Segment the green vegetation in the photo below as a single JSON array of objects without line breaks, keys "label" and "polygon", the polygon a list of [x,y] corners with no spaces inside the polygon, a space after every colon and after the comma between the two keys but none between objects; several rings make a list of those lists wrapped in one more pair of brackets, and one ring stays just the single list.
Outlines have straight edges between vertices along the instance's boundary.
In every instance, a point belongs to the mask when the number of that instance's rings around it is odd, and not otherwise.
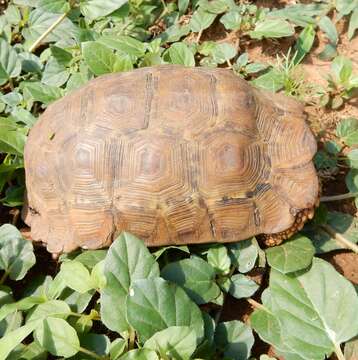
[{"label": "green vegetation", "polygon": [[[289,360],[322,360],[334,353],[341,360],[357,353],[358,322],[354,321],[358,307],[358,295],[353,285],[319,256],[330,251],[344,249],[358,253],[358,223],[356,218],[331,206],[343,200],[358,207],[358,119],[337,114],[339,119],[329,141],[322,141],[314,162],[324,184],[343,172],[345,193],[335,195],[325,194],[313,220],[295,237],[280,246],[263,250],[254,237],[236,244],[172,247],[148,250],[138,238],[126,233],[121,234],[108,250],[85,251],[61,256],[58,269],[50,276],[48,271],[35,275],[32,270],[39,258],[31,243],[25,240],[15,226],[8,224],[0,226],[0,359],[45,359],[49,357],[80,359],[253,359],[251,352],[257,342],[254,333],[264,342],[273,346],[276,355]],[[270,9],[244,1],[224,0],[181,0],[169,2],[153,0],[15,0],[10,2],[0,19],[0,201],[4,208],[21,207],[23,200],[24,184],[23,151],[28,132],[48,105],[99,75],[166,63],[190,66],[227,67],[256,86],[271,91],[281,91],[308,103],[316,102],[317,109],[328,113],[347,106],[357,97],[358,77],[351,60],[340,52],[339,42],[353,40],[358,28],[358,0],[317,1],[306,4],[299,3],[278,9]],[[303,65],[309,55],[332,63],[325,87],[314,86],[305,77]],[[247,321],[221,321],[229,296],[248,303],[254,308]],[[288,40],[289,48],[283,53],[276,52],[270,61],[252,56],[250,45],[264,51],[264,45],[284,49]],[[258,283],[251,273],[260,268],[270,281]],[[319,35],[325,38],[325,44],[319,55],[314,53]],[[337,22],[346,23],[347,33],[339,34]],[[275,359],[255,351],[257,360]]]}]

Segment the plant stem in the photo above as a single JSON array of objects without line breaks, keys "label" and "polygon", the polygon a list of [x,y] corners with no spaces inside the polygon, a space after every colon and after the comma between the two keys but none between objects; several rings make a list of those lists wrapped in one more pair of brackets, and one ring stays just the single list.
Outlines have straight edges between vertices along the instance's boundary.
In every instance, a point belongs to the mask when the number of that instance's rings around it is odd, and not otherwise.
[{"label": "plant stem", "polygon": [[[217,325],[220,319],[223,309],[225,301],[227,294],[228,293],[224,292],[223,297],[223,306],[221,306],[220,310],[216,313],[215,318],[215,325]],[[231,277],[234,273],[236,269],[236,266],[232,266],[229,273],[227,275],[223,276],[223,278],[230,279]]]},{"label": "plant stem", "polygon": [[324,196],[320,198],[321,203],[322,202],[326,202],[335,201],[346,199],[353,198],[358,196],[358,192],[351,192],[349,193],[344,194],[329,196]]},{"label": "plant stem", "polygon": [[0,281],[0,285],[3,285],[7,278],[9,274],[9,273],[8,271],[4,271],[4,273],[1,278]]},{"label": "plant stem", "polygon": [[134,348],[135,338],[135,330],[131,328],[130,327],[129,334],[129,340],[128,349],[131,350]]},{"label": "plant stem", "polygon": [[60,16],[42,35],[35,41],[29,49],[29,51],[30,53],[34,51],[39,45],[55,28],[67,17],[68,13],[69,12],[66,12]]},{"label": "plant stem", "polygon": [[103,357],[93,352],[82,347],[79,347],[79,351],[88,355],[96,359],[102,360],[103,358]]},{"label": "plant stem", "polygon": [[202,35],[203,31],[201,30],[200,30],[197,35],[195,42],[198,44]]},{"label": "plant stem", "polygon": [[347,248],[351,250],[356,253],[358,253],[358,245],[348,240],[342,235],[341,234],[336,232],[336,230],[329,225],[327,224],[323,224],[319,226],[325,231],[332,237],[341,245],[345,248]]},{"label": "plant stem", "polygon": [[335,349],[335,353],[337,356],[338,360],[346,360],[342,351],[339,344],[335,343],[334,344]]},{"label": "plant stem", "polygon": [[249,305],[252,305],[254,309],[260,309],[265,311],[269,311],[268,310],[265,306],[254,300],[250,298],[245,299],[251,304]]}]

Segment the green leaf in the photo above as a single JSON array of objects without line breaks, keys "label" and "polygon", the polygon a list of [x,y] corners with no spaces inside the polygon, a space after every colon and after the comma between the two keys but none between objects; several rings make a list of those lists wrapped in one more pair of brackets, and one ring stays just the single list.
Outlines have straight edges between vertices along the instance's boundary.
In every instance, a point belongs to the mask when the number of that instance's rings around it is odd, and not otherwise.
[{"label": "green leaf", "polygon": [[280,9],[270,11],[270,16],[273,16],[282,18],[287,19],[299,26],[304,27],[309,24],[316,24],[316,17],[324,16],[327,12],[331,11],[330,4],[326,3],[315,3],[304,4],[300,3],[294,5],[286,6]]},{"label": "green leaf", "polygon": [[27,110],[24,109],[20,107],[16,107],[12,110],[11,115],[16,121],[17,122],[21,122],[31,128],[35,123],[37,119]]},{"label": "green leaf", "polygon": [[31,242],[25,240],[15,226],[9,224],[5,224],[0,227],[0,269],[5,270],[9,275],[12,280],[21,280],[26,274],[31,267],[35,264],[36,260],[33,251],[33,247]]},{"label": "green leaf", "polygon": [[168,50],[169,55],[172,63],[177,64],[194,67],[195,65],[195,61],[193,53],[191,51],[185,43],[178,42],[171,45],[171,46]]},{"label": "green leaf", "polygon": [[191,17],[189,25],[191,29],[191,31],[196,32],[201,32],[210,26],[214,21],[216,17],[216,14],[213,14],[205,11],[201,9],[199,9],[193,13],[192,17]]},{"label": "green leaf", "polygon": [[82,53],[85,61],[89,67],[92,72],[96,75],[100,75],[113,72],[115,71],[115,65],[118,58],[109,48],[97,42],[91,42],[86,42],[82,43]]},{"label": "green leaf", "polygon": [[110,359],[113,360],[118,360],[125,350],[127,343],[127,341],[121,338],[117,338],[111,343],[110,348]]},{"label": "green leaf", "polygon": [[336,135],[341,138],[341,140],[347,144],[348,146],[352,146],[358,143],[358,119],[353,117],[352,117],[341,120],[340,122],[337,126],[336,131]]},{"label": "green leaf", "polygon": [[277,18],[268,18],[268,17],[263,20],[257,22],[253,31],[249,31],[249,37],[256,39],[262,39],[263,37],[268,38],[278,38],[290,36],[294,35],[294,27],[290,23],[285,20]]},{"label": "green leaf", "polygon": [[156,333],[149,339],[144,343],[144,348],[150,349],[159,353],[162,358],[166,358],[168,357],[180,360],[185,359],[190,359],[196,348],[197,342],[195,331],[191,328],[187,326],[172,326]]},{"label": "green leaf", "polygon": [[87,267],[87,268],[91,269],[97,264],[103,260],[104,260],[107,254],[107,250],[87,250],[83,252],[80,255],[76,256],[74,260],[81,263]]},{"label": "green leaf", "polygon": [[16,302],[12,303],[2,304],[1,308],[0,309],[0,322],[4,319],[10,314],[17,311],[28,310],[32,308],[34,306],[42,303],[46,301],[47,300],[42,297],[32,296],[30,297],[26,297]]},{"label": "green leaf", "polygon": [[348,37],[350,41],[354,36],[355,32],[358,28],[358,8],[356,8],[352,13],[350,17],[350,19],[348,29]]},{"label": "green leaf", "polygon": [[[44,33],[58,20],[60,15],[49,12],[47,12],[40,8],[36,8],[30,12],[29,19],[28,17],[27,27],[22,30],[22,34],[26,40],[25,44],[27,48],[33,43]],[[68,17],[62,20],[60,24],[53,29],[42,41],[42,43],[64,40],[70,39],[78,31],[76,27]]]},{"label": "green leaf", "polygon": [[15,348],[13,352],[9,355],[9,360],[46,360],[48,355],[48,354],[38,343],[34,342],[25,345],[21,344]]},{"label": "green leaf", "polygon": [[228,273],[230,270],[231,262],[227,249],[224,245],[217,245],[215,246],[210,248],[207,255],[208,263],[214,268],[216,272],[224,274]]},{"label": "green leaf", "polygon": [[51,13],[64,13],[70,10],[70,6],[68,2],[65,0],[39,0],[38,4],[37,6],[45,11],[47,11]]},{"label": "green leaf", "polygon": [[158,250],[152,253],[152,254],[156,259],[156,260],[165,252],[172,249],[172,250],[176,250],[184,252],[188,254],[190,254],[190,251],[187,245],[183,245],[185,246],[164,246],[162,247]]},{"label": "green leaf", "polygon": [[77,261],[68,261],[61,264],[61,269],[59,275],[66,285],[70,288],[82,294],[87,292],[95,287],[89,272],[87,268],[81,263]]},{"label": "green leaf", "polygon": [[178,6],[179,12],[181,15],[185,13],[186,12],[189,5],[190,0],[178,0]]},{"label": "green leaf", "polygon": [[97,42],[102,44],[110,48],[118,51],[126,55],[130,55],[136,57],[141,57],[145,55],[146,49],[146,44],[134,38],[127,36],[120,36],[104,35],[97,40]]},{"label": "green leaf", "polygon": [[336,0],[335,2],[335,6],[339,13],[340,13],[343,15],[348,15],[357,5],[357,4],[356,0]]},{"label": "green leaf", "polygon": [[143,242],[131,234],[124,232],[113,242],[109,249],[105,260],[104,273],[106,278],[107,284],[101,293],[101,317],[104,324],[110,329],[114,331],[121,332],[127,330],[129,326],[126,317],[126,308],[125,301],[131,285],[133,281],[140,279],[148,279],[159,276],[159,267]]},{"label": "green leaf", "polygon": [[259,63],[250,63],[245,67],[245,71],[249,74],[251,74],[259,72],[268,68],[269,66],[270,65]]},{"label": "green leaf", "polygon": [[64,301],[58,300],[51,300],[40,304],[31,312],[27,319],[27,322],[39,320],[43,320],[49,317],[53,317],[66,319],[70,315],[71,311],[70,307]]},{"label": "green leaf", "polygon": [[320,28],[327,36],[329,40],[332,44],[337,44],[338,40],[338,34],[337,30],[335,26],[331,20],[328,16],[323,16],[318,22],[318,24]]},{"label": "green leaf", "polygon": [[43,65],[40,60],[36,55],[27,52],[23,52],[18,55],[21,62],[21,65],[22,71],[30,73],[35,73],[40,74],[42,70],[43,66]]},{"label": "green leaf", "polygon": [[358,149],[352,149],[347,155],[348,161],[347,161],[349,166],[352,168],[358,169]]},{"label": "green leaf", "polygon": [[91,280],[94,287],[94,288],[99,289],[103,289],[106,285],[106,278],[104,274],[104,267],[105,263],[104,260],[96,264],[92,270],[91,275]]},{"label": "green leaf", "polygon": [[234,244],[230,244],[228,247],[230,257],[231,257],[232,261],[238,268],[241,273],[246,273],[251,270],[252,270],[255,265],[258,254],[258,247],[255,243],[255,238],[251,239],[240,241]]},{"label": "green leaf", "polygon": [[215,342],[220,349],[224,352],[225,357],[235,360],[245,360],[249,358],[254,341],[254,338],[250,327],[243,323],[236,320],[220,323],[219,323],[216,329],[215,336]]},{"label": "green leaf", "polygon": [[[105,355],[109,354],[110,348],[110,341],[108,337],[103,334],[89,333],[81,336],[81,347],[82,347],[100,356],[105,357]],[[93,356],[81,353],[75,356],[75,358],[80,360],[87,359],[93,360]]]},{"label": "green leaf", "polygon": [[44,348],[48,351],[54,356],[69,357],[73,356],[79,351],[80,343],[76,332],[74,328],[68,324],[65,320],[57,318],[52,318],[50,317],[42,321],[41,325],[35,330],[34,335],[35,340]]},{"label": "green leaf", "polygon": [[50,45],[51,52],[54,58],[56,59],[57,63],[63,66],[65,66],[69,64],[73,57],[71,53],[60,47],[52,45],[51,47]]},{"label": "green leaf", "polygon": [[72,74],[69,79],[66,85],[66,90],[68,91],[72,91],[78,88],[87,83],[90,79],[91,78],[90,71],[86,72],[81,72]]},{"label": "green leaf", "polygon": [[327,44],[326,44],[323,50],[318,56],[320,60],[322,60],[326,61],[331,60],[336,56],[337,56],[337,46],[330,43],[329,43]]},{"label": "green leaf", "polygon": [[266,90],[268,90],[274,92],[275,92],[283,88],[284,84],[284,73],[274,68],[273,68],[269,70],[269,71],[250,82],[255,86]]},{"label": "green leaf", "polygon": [[302,60],[307,53],[311,50],[316,34],[315,30],[313,25],[309,24],[303,29],[298,38],[295,46],[297,53],[295,56],[295,64],[297,64],[302,61]]},{"label": "green leaf", "polygon": [[[332,228],[333,232],[340,234],[346,239],[354,243],[358,243],[358,222],[356,218],[348,214],[337,212],[329,212],[327,216],[327,225]],[[322,253],[330,251],[337,249],[341,249],[345,247],[335,240],[322,226],[318,225],[313,227],[304,233],[312,240],[317,253]]]},{"label": "green leaf", "polygon": [[26,129],[22,129],[9,119],[9,122],[4,121],[0,123],[0,152],[12,154],[17,155],[23,155],[24,146],[26,141]]},{"label": "green leaf", "polygon": [[43,103],[47,105],[48,104],[60,98],[62,95],[61,89],[58,88],[58,87],[46,85],[39,82],[27,82],[23,85],[26,92],[27,90],[30,96],[34,101],[38,101]]},{"label": "green leaf", "polygon": [[59,64],[55,58],[50,58],[46,65],[44,70],[42,74],[42,78],[41,81],[45,84],[51,86],[59,87],[66,83],[70,75],[69,70],[66,69],[63,65]]},{"label": "green leaf", "polygon": [[10,352],[24,340],[27,336],[31,334],[33,330],[37,328],[41,323],[39,320],[34,322],[30,322],[19,328],[15,330],[10,332],[0,339],[0,359],[6,359]]},{"label": "green leaf", "polygon": [[185,259],[177,262],[168,263],[162,270],[161,275],[166,280],[174,282],[184,288],[189,297],[198,304],[203,304],[208,302],[220,295],[220,289],[215,282],[215,271],[207,262],[198,257],[193,256],[189,259]]},{"label": "green leaf", "polygon": [[335,79],[338,83],[344,83],[348,81],[352,73],[352,64],[351,60],[343,56],[337,56],[333,61],[331,65],[331,70],[334,75]]},{"label": "green leaf", "polygon": [[233,58],[237,53],[236,48],[231,45],[227,43],[221,43],[219,44],[215,44],[215,46],[211,52],[211,56],[214,62],[218,64],[221,64]]},{"label": "green leaf", "polygon": [[230,281],[229,286],[229,293],[234,297],[238,299],[242,298],[246,298],[250,297],[258,290],[259,286],[256,282],[252,280],[248,277],[242,274],[235,274],[228,280]]},{"label": "green leaf", "polygon": [[242,17],[239,11],[237,10],[232,10],[223,15],[220,19],[220,22],[224,25],[227,30],[239,30],[242,22]]},{"label": "green leaf", "polygon": [[[20,327],[23,321],[21,312],[16,312],[14,313],[10,313],[0,321],[0,338],[4,336],[8,333]],[[4,286],[0,286],[0,314],[4,306],[7,306],[14,302],[11,289]]]},{"label": "green leaf", "polygon": [[16,51],[10,46],[6,40],[0,38],[0,85],[4,84],[11,78],[13,78],[19,75],[21,71],[21,62],[18,56]]},{"label": "green leaf", "polygon": [[11,24],[16,25],[21,21],[21,14],[19,9],[20,8],[15,5],[8,4],[6,9],[4,13],[4,16],[7,22]]},{"label": "green leaf", "polygon": [[118,9],[129,1],[125,0],[87,0],[80,3],[80,8],[82,13],[88,20],[92,21],[100,17],[108,15]]},{"label": "green leaf", "polygon": [[[303,358],[295,351],[287,346],[285,340],[281,334],[282,329],[280,324],[278,320],[270,311],[261,309],[256,309],[250,317],[250,323],[252,327],[258,334],[261,339],[265,342],[270,344],[274,346],[276,354],[282,356],[288,360],[308,360],[307,358]],[[313,360],[310,357],[309,360]]]},{"label": "green leaf", "polygon": [[216,14],[219,14],[227,11],[231,9],[230,8],[235,6],[235,5],[234,1],[224,0],[201,0],[199,1],[200,9],[201,9],[208,12]]},{"label": "green leaf", "polygon": [[14,185],[16,186],[10,186],[6,189],[4,198],[0,199],[3,205],[13,207],[23,205],[24,191],[24,186],[20,186]]},{"label": "green leaf", "polygon": [[315,250],[309,238],[301,235],[296,235],[289,241],[285,241],[282,245],[266,249],[266,253],[268,264],[273,268],[285,274],[288,273],[307,268],[311,263]]},{"label": "green leaf", "polygon": [[[345,179],[346,185],[348,189],[351,193],[358,193],[358,169],[351,169],[348,173]],[[358,195],[355,199],[355,202],[357,208],[358,206]]]},{"label": "green leaf", "polygon": [[356,310],[358,306],[358,296],[352,284],[342,276],[328,263],[320,259],[315,258],[309,271],[299,275],[293,276],[284,275],[275,270],[271,270],[270,283],[270,293],[275,306],[273,310],[281,325],[285,344],[305,358],[314,359],[322,359],[330,354],[343,342],[358,334],[358,322],[351,320],[356,318]]},{"label": "green leaf", "polygon": [[143,349],[135,349],[128,352],[119,358],[119,360],[159,360],[159,358],[156,353],[155,351],[147,349],[141,348]]},{"label": "green leaf", "polygon": [[135,281],[131,287],[127,301],[127,317],[128,321],[133,328],[137,330],[141,343],[147,340],[157,332],[165,329],[171,326],[188,326],[195,331],[197,337],[199,341],[203,338],[204,326],[202,316],[200,311],[196,304],[189,299],[184,290],[176,285],[159,278],[145,279]]}]

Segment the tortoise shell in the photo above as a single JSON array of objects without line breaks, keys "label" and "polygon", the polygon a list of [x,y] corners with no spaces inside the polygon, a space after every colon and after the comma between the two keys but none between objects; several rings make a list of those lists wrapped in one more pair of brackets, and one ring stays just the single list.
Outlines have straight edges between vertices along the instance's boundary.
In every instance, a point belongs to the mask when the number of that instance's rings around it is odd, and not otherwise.
[{"label": "tortoise shell", "polygon": [[78,247],[95,249],[108,246],[120,231],[128,231],[143,239],[148,246],[218,242],[232,242],[265,233],[269,243],[286,238],[303,225],[307,217],[312,217],[319,190],[317,176],[311,159],[316,151],[316,142],[306,123],[302,105],[286,96],[259,91],[226,69],[187,68],[180,66],[159,66],[99,77],[49,106],[31,131],[25,149],[27,204],[24,211],[24,220],[31,228],[31,238],[46,243],[49,251],[55,253],[72,251]]}]

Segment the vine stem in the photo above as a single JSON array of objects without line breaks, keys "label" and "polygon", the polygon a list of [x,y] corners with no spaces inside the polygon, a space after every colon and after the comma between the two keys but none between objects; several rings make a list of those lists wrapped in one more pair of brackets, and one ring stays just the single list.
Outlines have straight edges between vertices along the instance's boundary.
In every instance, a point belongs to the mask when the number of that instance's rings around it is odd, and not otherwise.
[{"label": "vine stem", "polygon": [[344,194],[329,196],[324,196],[320,198],[320,202],[325,202],[336,201],[346,199],[353,198],[358,196],[358,192],[352,192]]},{"label": "vine stem", "polygon": [[82,347],[79,347],[79,351],[88,355],[96,359],[102,360],[104,358],[99,355],[93,352]]},{"label": "vine stem", "polygon": [[55,28],[67,17],[68,13],[69,12],[66,12],[60,16],[42,35],[35,41],[29,49],[29,51],[30,53],[34,51],[39,45]]},{"label": "vine stem", "polygon": [[342,235],[336,232],[334,228],[327,224],[323,224],[319,226],[336,240],[339,244],[344,245],[342,246],[351,250],[356,253],[358,253],[358,245],[348,240]]},{"label": "vine stem", "polygon": [[199,44],[201,36],[202,36],[203,30],[200,30],[197,35],[195,42],[198,44]]},{"label": "vine stem", "polygon": [[0,280],[0,285],[3,285],[7,278],[9,274],[9,272],[7,271],[5,271]]},{"label": "vine stem", "polygon": [[338,360],[346,360],[344,355],[341,349],[339,344],[335,343],[334,344],[335,349],[335,353],[337,356]]},{"label": "vine stem", "polygon": [[132,350],[134,348],[135,336],[136,335],[134,329],[130,328],[129,333],[129,342],[128,346],[129,350]]},{"label": "vine stem", "polygon": [[246,299],[249,304],[250,302],[250,305],[252,305],[254,309],[260,309],[266,311],[268,310],[265,306],[254,300],[250,298],[248,298]]},{"label": "vine stem", "polygon": [[[227,293],[225,292],[224,291],[223,298],[223,306],[221,306],[220,310],[216,313],[215,318],[215,324],[216,326],[219,322],[223,309]],[[228,274],[224,276],[226,277],[224,278],[230,279],[231,277],[234,273],[236,269],[236,266],[233,266],[230,270]]]}]

